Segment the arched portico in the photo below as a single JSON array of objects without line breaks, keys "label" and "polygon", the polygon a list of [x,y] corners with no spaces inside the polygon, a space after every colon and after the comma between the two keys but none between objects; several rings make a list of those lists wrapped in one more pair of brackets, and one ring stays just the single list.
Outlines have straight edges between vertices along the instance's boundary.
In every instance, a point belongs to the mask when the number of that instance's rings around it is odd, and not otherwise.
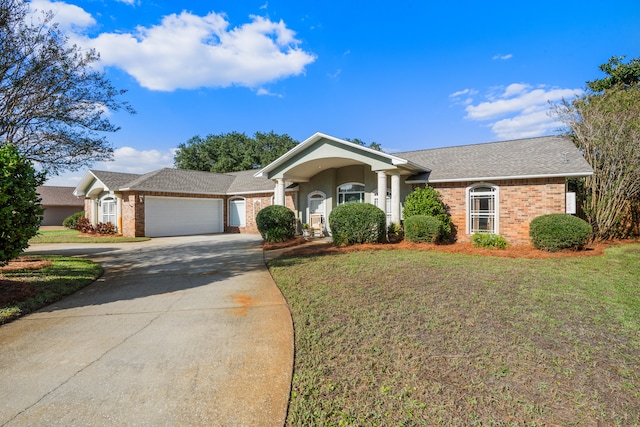
[{"label": "arched portico", "polygon": [[[299,183],[304,201],[311,192],[321,190],[327,194],[327,199],[332,201],[332,206],[342,203],[337,197],[338,187],[349,182],[347,177],[354,174],[356,170],[361,170],[361,176],[353,177],[352,182],[362,182],[367,195],[363,201],[373,202],[372,193],[387,194],[387,189],[391,188],[391,222],[401,223],[402,178],[429,171],[422,167],[401,158],[320,133],[317,133],[257,173],[255,177],[267,177],[275,182],[274,199],[275,204],[284,205],[285,188],[292,183]],[[386,207],[386,197],[380,197],[377,202],[383,211]],[[300,216],[304,215],[298,206]]]}]

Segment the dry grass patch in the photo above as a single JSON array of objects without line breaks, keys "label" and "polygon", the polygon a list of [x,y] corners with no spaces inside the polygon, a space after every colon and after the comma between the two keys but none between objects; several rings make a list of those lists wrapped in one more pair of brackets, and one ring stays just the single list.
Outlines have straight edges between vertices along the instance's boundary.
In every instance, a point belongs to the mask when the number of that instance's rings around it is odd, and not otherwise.
[{"label": "dry grass patch", "polygon": [[296,335],[296,354],[294,376],[287,425],[599,425],[638,425],[640,421],[640,245],[624,245],[609,248],[605,255],[579,258],[520,259],[465,255],[423,250],[338,252],[317,256],[294,256],[276,259],[269,265],[291,308]]}]

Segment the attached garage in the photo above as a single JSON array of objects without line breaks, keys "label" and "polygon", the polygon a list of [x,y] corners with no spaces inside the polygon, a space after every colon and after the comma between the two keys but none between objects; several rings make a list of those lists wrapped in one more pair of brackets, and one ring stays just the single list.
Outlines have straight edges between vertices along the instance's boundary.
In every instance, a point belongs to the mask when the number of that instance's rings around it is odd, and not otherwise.
[{"label": "attached garage", "polygon": [[223,199],[168,197],[146,196],[145,201],[145,236],[150,237],[188,235],[200,234],[219,233],[224,231]]}]

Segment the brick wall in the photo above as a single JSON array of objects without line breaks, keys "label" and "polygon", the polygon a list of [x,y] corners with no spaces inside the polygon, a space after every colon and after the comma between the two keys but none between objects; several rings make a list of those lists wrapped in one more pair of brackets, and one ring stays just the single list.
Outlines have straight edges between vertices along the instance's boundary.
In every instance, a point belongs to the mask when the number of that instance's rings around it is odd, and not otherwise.
[{"label": "brick wall", "polygon": [[[502,180],[488,183],[499,187],[499,233],[512,244],[521,245],[529,243],[529,225],[532,219],[540,215],[565,212],[565,178],[552,178],[517,180]],[[447,206],[456,230],[456,239],[460,242],[469,242],[471,235],[466,234],[466,188],[477,182],[461,182],[459,183],[439,183],[430,185],[442,194],[443,202]]]},{"label": "brick wall", "polygon": [[[272,205],[272,199],[273,195],[270,193],[257,193],[253,194],[247,194],[240,196],[245,199],[246,219],[245,227],[235,227],[225,226],[225,232],[230,233],[238,233],[257,234],[259,233],[255,219],[258,212],[265,207]],[[294,193],[287,191],[284,204],[295,212],[295,208]],[[228,203],[226,203],[225,210],[226,210],[225,215],[228,215]],[[225,218],[225,224],[229,223]],[[232,198],[235,196],[231,196],[227,200]]]}]

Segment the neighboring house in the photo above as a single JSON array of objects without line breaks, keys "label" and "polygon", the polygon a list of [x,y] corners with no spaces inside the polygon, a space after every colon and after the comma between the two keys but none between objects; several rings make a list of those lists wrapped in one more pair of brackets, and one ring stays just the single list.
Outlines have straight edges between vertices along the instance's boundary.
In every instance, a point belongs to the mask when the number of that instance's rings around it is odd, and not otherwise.
[{"label": "neighboring house", "polygon": [[63,220],[75,213],[82,211],[84,207],[84,199],[74,196],[74,187],[48,186],[39,186],[36,191],[41,199],[41,205],[44,209],[44,215],[41,225],[46,226],[58,226],[62,225]]},{"label": "neighboring house", "polygon": [[451,215],[458,241],[468,241],[475,232],[499,233],[513,244],[528,243],[529,222],[538,215],[567,212],[567,193],[566,178],[592,175],[592,169],[567,137],[553,136],[389,154],[374,150],[317,132],[262,170],[221,174],[162,168],[142,176],[89,170],[73,194],[85,197],[85,211],[93,222],[112,222],[126,236],[156,236],[224,232],[241,232],[256,233],[255,216],[260,209],[271,204],[285,205],[293,210],[300,223],[309,223],[323,233],[330,234],[329,214],[336,205],[351,202],[365,202],[377,205],[387,212],[388,223],[400,223],[402,219],[402,203],[415,186],[430,185],[438,190]]}]

